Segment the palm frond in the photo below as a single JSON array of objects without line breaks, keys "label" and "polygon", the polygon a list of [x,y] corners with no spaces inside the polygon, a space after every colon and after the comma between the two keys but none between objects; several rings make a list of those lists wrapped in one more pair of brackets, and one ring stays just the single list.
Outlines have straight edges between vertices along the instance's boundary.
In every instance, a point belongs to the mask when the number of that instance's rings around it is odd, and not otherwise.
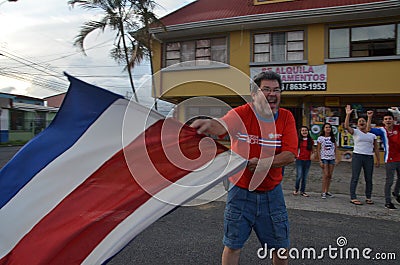
[{"label": "palm frond", "polygon": [[68,5],[71,5],[69,6],[74,7],[76,5],[80,6],[83,9],[89,10],[94,9],[99,9],[99,6],[93,3],[95,1],[78,0],[70,0],[69,2],[68,0]]},{"label": "palm frond", "polygon": [[87,36],[92,32],[99,29],[103,31],[107,25],[106,23],[97,21],[91,21],[84,23],[84,24],[81,28],[80,33],[76,36],[74,41],[74,45],[79,47],[83,53],[85,53],[84,48],[84,41]]},{"label": "palm frond", "polygon": [[134,47],[134,48],[131,53],[131,56],[129,62],[128,67],[133,68],[138,64],[140,64],[147,56],[147,49],[141,45],[140,44],[136,44]]},{"label": "palm frond", "polygon": [[114,46],[110,51],[110,57],[115,60],[118,64],[126,64],[125,55],[123,51],[120,47]]},{"label": "palm frond", "polygon": [[76,5],[84,9],[91,10],[95,9],[103,11],[104,15],[100,20],[95,21],[91,21],[84,23],[74,41],[74,45],[77,46],[85,53],[84,46],[84,41],[89,34],[96,30],[100,30],[104,32],[105,28],[107,27],[116,32],[114,41],[114,45],[110,52],[111,57],[120,64],[125,64],[125,68],[128,72],[133,93],[136,95],[131,69],[146,57],[151,57],[151,48],[152,36],[149,32],[150,26],[160,26],[164,27],[161,22],[152,11],[157,5],[156,1],[148,0],[68,0],[68,4],[73,7]]}]

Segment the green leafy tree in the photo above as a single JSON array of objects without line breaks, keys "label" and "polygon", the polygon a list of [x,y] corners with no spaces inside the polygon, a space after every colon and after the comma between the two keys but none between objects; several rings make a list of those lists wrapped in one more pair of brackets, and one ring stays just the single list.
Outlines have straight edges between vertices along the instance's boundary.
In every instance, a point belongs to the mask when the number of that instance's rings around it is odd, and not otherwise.
[{"label": "green leafy tree", "polygon": [[71,0],[67,3],[72,6],[77,5],[84,9],[91,10],[98,10],[102,11],[103,15],[99,20],[92,20],[84,23],[79,33],[75,38],[74,45],[78,46],[85,54],[84,41],[91,32],[99,30],[103,32],[108,29],[116,32],[114,46],[110,52],[111,57],[115,59],[118,63],[125,63],[125,70],[127,70],[133,94],[137,102],[138,100],[135,88],[131,69],[136,65],[143,61],[146,56],[150,56],[151,62],[151,46],[150,35],[148,30],[151,23],[160,23],[153,12],[153,10],[156,5],[155,1],[143,0]]}]

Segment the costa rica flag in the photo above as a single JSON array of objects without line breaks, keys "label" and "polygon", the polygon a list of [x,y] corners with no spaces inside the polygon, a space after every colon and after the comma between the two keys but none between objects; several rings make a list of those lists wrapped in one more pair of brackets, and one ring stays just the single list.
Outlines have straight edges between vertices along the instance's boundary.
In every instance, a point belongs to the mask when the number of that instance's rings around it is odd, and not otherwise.
[{"label": "costa rica flag", "polygon": [[107,262],[142,231],[162,216],[206,191],[245,166],[246,160],[206,136],[197,134],[195,129],[184,125],[172,118],[167,118],[156,112],[111,92],[89,84],[68,75],[70,86],[63,103],[56,117],[48,127],[24,146],[0,171],[0,264],[101,264]]}]

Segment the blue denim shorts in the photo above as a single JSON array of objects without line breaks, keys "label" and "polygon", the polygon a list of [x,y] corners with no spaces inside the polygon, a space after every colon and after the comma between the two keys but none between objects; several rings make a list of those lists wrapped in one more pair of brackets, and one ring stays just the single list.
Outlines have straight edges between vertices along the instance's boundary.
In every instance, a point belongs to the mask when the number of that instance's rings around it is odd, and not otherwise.
[{"label": "blue denim shorts", "polygon": [[263,248],[267,244],[268,249],[274,248],[276,249],[289,247],[289,229],[288,216],[286,208],[281,185],[280,184],[270,191],[261,193],[257,192],[251,192],[245,189],[234,186],[229,190],[227,200],[224,216],[224,233],[223,244],[232,249],[241,249],[251,234],[253,228]]},{"label": "blue denim shorts", "polygon": [[334,165],[335,165],[335,159],[330,160],[326,159],[321,159],[321,161],[323,164]]}]

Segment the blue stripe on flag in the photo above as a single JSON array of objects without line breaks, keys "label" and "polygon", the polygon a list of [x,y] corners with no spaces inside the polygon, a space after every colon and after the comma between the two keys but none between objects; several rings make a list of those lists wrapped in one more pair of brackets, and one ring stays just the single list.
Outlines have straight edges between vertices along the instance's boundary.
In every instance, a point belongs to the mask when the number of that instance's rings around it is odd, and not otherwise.
[{"label": "blue stripe on flag", "polygon": [[[25,145],[0,171],[0,209],[22,188],[39,172],[52,161],[73,145],[90,126],[112,103],[118,99],[123,98],[122,96],[84,82],[66,74],[70,82],[70,86],[62,105],[52,123],[42,132]],[[45,145],[45,150],[42,149]]]}]

